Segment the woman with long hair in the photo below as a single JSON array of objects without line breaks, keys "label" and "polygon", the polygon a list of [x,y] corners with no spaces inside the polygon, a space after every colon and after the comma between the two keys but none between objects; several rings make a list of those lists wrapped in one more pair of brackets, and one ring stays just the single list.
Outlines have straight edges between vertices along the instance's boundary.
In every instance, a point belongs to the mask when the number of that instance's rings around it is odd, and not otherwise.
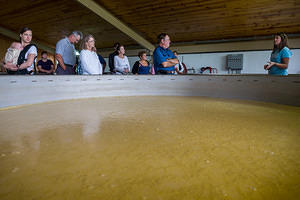
[{"label": "woman with long hair", "polygon": [[125,54],[125,49],[123,45],[120,45],[117,49],[118,53],[119,54],[114,57],[114,65],[116,72],[116,74],[128,74],[130,70],[130,67],[128,59],[126,55]]},{"label": "woman with long hair", "polygon": [[267,63],[269,64],[264,65],[264,70],[268,70],[268,74],[273,75],[288,75],[288,66],[290,58],[292,55],[292,53],[288,47],[288,38],[286,34],[284,33],[276,33],[274,37],[274,47],[271,55],[270,62]]},{"label": "woman with long hair", "polygon": [[9,74],[32,74],[34,69],[34,62],[36,58],[37,54],[37,49],[35,45],[31,44],[32,36],[32,31],[30,28],[26,27],[21,29],[20,34],[20,42],[22,46],[22,50],[19,55],[17,64],[16,65],[11,63],[5,63],[4,66],[7,70],[8,75]]}]

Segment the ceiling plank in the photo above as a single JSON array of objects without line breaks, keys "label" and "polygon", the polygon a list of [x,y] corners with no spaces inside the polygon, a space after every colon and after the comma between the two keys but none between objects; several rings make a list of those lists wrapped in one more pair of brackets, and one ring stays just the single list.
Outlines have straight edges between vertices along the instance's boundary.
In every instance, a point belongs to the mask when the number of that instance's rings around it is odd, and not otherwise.
[{"label": "ceiling plank", "polygon": [[[18,41],[20,37],[19,38],[19,34],[16,33],[0,26],[0,34],[4,35],[5,36]],[[32,43],[36,44],[39,49],[45,50],[50,53],[53,54],[55,54],[55,49],[50,47],[47,44],[34,40],[33,39]]]},{"label": "ceiling plank", "polygon": [[129,27],[105,9],[98,4],[91,0],[76,0],[80,3],[111,24],[130,37],[142,46],[146,48],[151,51],[154,51],[155,47],[155,46],[148,41]]}]

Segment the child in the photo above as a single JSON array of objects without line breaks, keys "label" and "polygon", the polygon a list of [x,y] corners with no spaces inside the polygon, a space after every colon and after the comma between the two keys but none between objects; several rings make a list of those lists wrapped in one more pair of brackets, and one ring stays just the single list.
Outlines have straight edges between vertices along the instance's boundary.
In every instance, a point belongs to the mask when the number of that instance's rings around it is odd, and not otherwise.
[{"label": "child", "polygon": [[7,51],[5,55],[5,59],[4,62],[7,63],[11,63],[15,65],[17,65],[19,55],[23,48],[21,44],[22,43],[17,42],[13,42],[10,47]]}]

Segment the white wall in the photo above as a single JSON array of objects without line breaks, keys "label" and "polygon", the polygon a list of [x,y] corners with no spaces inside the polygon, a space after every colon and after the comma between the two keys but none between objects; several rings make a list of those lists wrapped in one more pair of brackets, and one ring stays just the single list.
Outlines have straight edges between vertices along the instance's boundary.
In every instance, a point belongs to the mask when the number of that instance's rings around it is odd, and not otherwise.
[{"label": "white wall", "polygon": [[[243,60],[244,58],[243,64],[244,68],[241,73],[244,74],[267,74],[267,72],[263,69],[263,65],[270,59],[271,51],[246,51],[240,52],[236,52],[220,53],[210,53],[188,54],[183,54],[179,55],[179,59],[185,63],[188,69],[193,67],[196,69],[196,73],[199,73],[201,67],[211,66],[218,69],[218,74],[226,74],[228,73],[225,67],[226,65],[226,56],[229,54],[244,54]],[[290,60],[288,71],[289,71],[289,74],[300,74],[300,49],[292,49],[293,56]],[[130,56],[132,57],[128,57],[131,67],[133,66],[134,62],[138,60],[138,57],[134,57]],[[107,66],[106,71],[109,70]],[[150,60],[150,57],[147,58]]]},{"label": "white wall", "polygon": [[[179,55],[179,59],[186,64],[188,68],[193,67],[197,69],[196,71],[199,72],[200,68],[203,67],[210,66],[218,69],[218,74],[227,74],[226,65],[226,56],[229,54],[243,54],[243,64],[244,68],[242,71],[243,74],[267,74],[267,72],[263,69],[263,65],[267,63],[270,59],[271,51],[248,51],[246,52],[240,52],[218,53],[211,53],[193,54],[189,54]],[[290,61],[288,70],[290,74],[300,74],[300,49],[293,49],[292,51],[293,55]]]}]

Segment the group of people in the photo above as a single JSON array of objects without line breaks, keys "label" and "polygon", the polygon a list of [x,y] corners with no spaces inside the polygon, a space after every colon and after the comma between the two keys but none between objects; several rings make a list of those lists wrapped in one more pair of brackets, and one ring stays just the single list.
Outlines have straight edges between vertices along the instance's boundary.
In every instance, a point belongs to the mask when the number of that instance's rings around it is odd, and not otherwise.
[{"label": "group of people", "polygon": [[[178,60],[177,56],[177,52],[172,53],[172,52],[169,48],[171,41],[169,37],[166,33],[163,33],[158,36],[158,40],[159,46],[155,50],[153,54],[153,59],[154,63],[153,67],[147,59],[147,51],[140,51],[138,54],[139,60],[135,62],[130,73],[135,74],[186,74],[187,72],[186,66]],[[130,67],[128,59],[125,54],[125,50],[124,46],[119,43],[114,43],[114,52],[109,55],[109,66],[111,74],[128,74],[130,71]]]},{"label": "group of people", "polygon": [[[106,63],[102,56],[98,54],[95,44],[95,38],[90,34],[85,36],[79,31],[73,31],[70,35],[58,41],[56,45],[56,58],[58,62],[57,67],[55,71],[53,62],[47,58],[47,52],[43,51],[41,54],[41,60],[37,62],[37,69],[39,73],[44,74],[70,75],[75,74],[103,74],[106,66]],[[125,54],[125,47],[117,42],[114,46],[114,52],[109,55],[109,69],[111,74],[127,74],[131,72],[134,74],[186,74],[187,70],[184,64],[180,62],[177,56],[177,52],[173,52],[169,49],[171,41],[170,36],[165,33],[161,33],[158,37],[158,44],[153,53],[153,65],[148,61],[146,51],[142,51],[138,53],[139,60],[135,62],[131,70],[127,56]],[[20,42],[13,42],[9,48],[2,63],[8,74],[33,74],[35,70],[35,60],[37,56],[37,47],[31,43],[32,37],[32,30],[29,28],[23,28],[20,32]],[[287,69],[292,52],[288,49],[288,39],[286,34],[282,33],[277,33],[274,38],[274,47],[271,55],[270,62],[263,67],[269,74],[282,75],[288,75]],[[76,52],[74,44],[78,43],[81,39],[81,45],[80,60],[78,63],[76,57]],[[78,71],[74,70],[76,65]]]}]

